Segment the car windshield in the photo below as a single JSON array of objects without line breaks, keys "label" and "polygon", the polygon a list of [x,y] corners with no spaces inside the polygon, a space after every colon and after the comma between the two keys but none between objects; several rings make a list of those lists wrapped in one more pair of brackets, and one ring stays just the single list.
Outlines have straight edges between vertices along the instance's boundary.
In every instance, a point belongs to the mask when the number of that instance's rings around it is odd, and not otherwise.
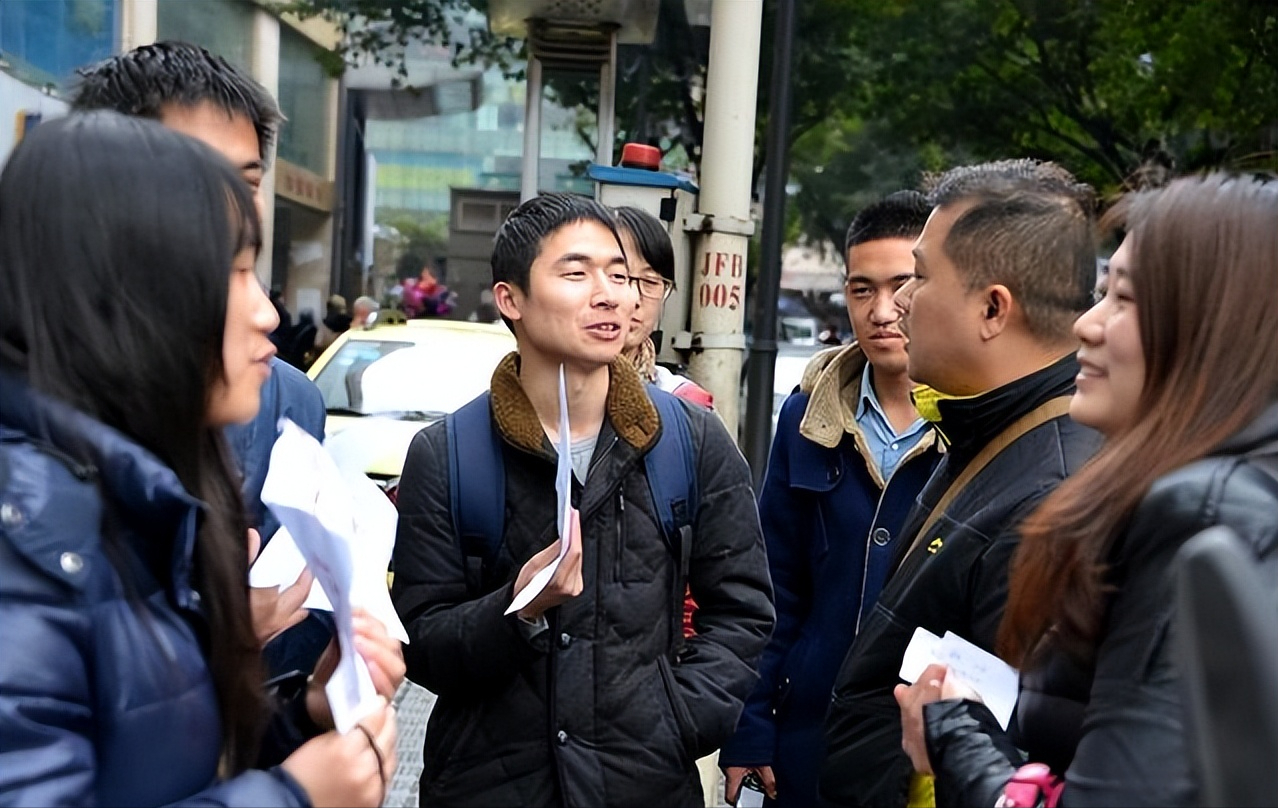
[{"label": "car windshield", "polygon": [[494,368],[513,347],[510,338],[481,334],[468,334],[435,338],[428,344],[400,341],[348,340],[315,378],[330,413],[344,415],[390,415],[407,420],[431,421],[453,411],[488,388]]}]

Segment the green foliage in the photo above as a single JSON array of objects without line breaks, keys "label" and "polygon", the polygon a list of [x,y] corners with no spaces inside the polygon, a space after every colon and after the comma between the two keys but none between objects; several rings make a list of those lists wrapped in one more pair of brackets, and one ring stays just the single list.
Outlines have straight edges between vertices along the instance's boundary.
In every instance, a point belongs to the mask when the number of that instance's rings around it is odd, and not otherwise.
[{"label": "green foliage", "polygon": [[[915,184],[921,172],[942,169],[956,162],[1027,156],[1058,161],[1105,193],[1177,172],[1221,166],[1249,169],[1278,168],[1278,4],[1249,0],[797,0],[798,16],[794,54],[791,176],[798,188],[791,200],[787,232],[840,243],[846,222],[858,208],[886,192]],[[698,163],[703,126],[701,101],[709,34],[688,25],[682,0],[661,0],[658,37],[653,46],[619,48],[617,138],[660,145],[669,160]],[[349,35],[342,56],[368,54],[394,65],[412,37],[451,45],[455,61],[502,65],[512,75],[518,75],[523,43],[491,37],[482,21],[486,0],[294,0],[293,10],[335,18]],[[590,141],[598,83],[590,76],[552,75],[547,78],[548,92],[562,104],[581,109],[579,133]],[[765,2],[758,98],[755,180],[764,162],[776,0]]]},{"label": "green foliage", "polygon": [[1104,190],[1113,190],[1134,177],[1141,181],[1173,165],[1178,170],[1273,161],[1278,115],[1278,10],[1273,5],[1237,0],[959,0],[847,0],[860,11],[852,39],[870,66],[865,110],[877,110],[897,137],[967,151],[977,158],[1029,156],[1058,160]]},{"label": "green foliage", "polygon": [[396,264],[396,276],[400,279],[417,276],[423,267],[433,266],[436,259],[446,257],[448,249],[448,220],[445,214],[430,214],[413,211],[390,212],[382,211],[378,216],[379,224],[394,228],[403,240],[400,246],[401,252]]}]

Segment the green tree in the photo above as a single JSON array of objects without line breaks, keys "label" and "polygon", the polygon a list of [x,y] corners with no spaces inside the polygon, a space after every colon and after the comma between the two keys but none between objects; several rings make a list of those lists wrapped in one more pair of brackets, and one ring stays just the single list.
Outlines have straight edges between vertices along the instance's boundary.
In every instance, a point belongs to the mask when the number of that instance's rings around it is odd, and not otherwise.
[{"label": "green tree", "polygon": [[[882,193],[917,183],[919,174],[961,161],[1025,156],[1056,160],[1106,193],[1168,173],[1221,166],[1249,169],[1278,168],[1278,4],[1243,0],[799,0],[793,71],[792,176],[796,185],[790,223],[809,238],[841,241],[842,229],[855,210]],[[617,95],[617,137],[660,145],[672,166],[699,162],[708,32],[689,26],[682,0],[661,0],[658,37],[654,45],[619,48]],[[411,38],[451,44],[456,61],[502,65],[510,75],[518,75],[525,44],[492,36],[482,22],[485,0],[295,0],[294,10],[333,17],[349,34],[340,57],[369,55],[394,65]],[[551,75],[546,87],[559,102],[582,109],[580,133],[591,141],[598,83],[591,76]],[[765,3],[754,180],[763,169],[775,1]]]},{"label": "green tree", "polygon": [[1103,189],[1113,189],[1133,177],[1170,165],[1181,171],[1225,165],[1256,167],[1273,163],[1278,124],[1278,7],[1246,0],[940,0],[848,0],[858,8],[859,23],[852,31],[854,47],[864,55],[868,91],[859,110],[875,110],[896,138],[970,152],[974,157],[1029,156],[1058,160]]}]

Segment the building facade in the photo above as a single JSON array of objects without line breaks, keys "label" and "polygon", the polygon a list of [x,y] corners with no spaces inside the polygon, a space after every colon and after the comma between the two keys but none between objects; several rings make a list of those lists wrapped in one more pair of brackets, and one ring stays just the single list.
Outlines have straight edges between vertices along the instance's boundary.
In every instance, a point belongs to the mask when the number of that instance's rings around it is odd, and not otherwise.
[{"label": "building facade", "polygon": [[263,250],[257,269],[262,280],[283,293],[283,299],[295,318],[308,310],[317,322],[323,315],[331,280],[339,82],[325,73],[317,57],[321,50],[334,48],[340,37],[335,27],[319,19],[301,21],[274,11],[266,0],[5,0],[0,3],[0,121],[13,123],[0,125],[0,160],[4,159],[25,133],[44,120],[65,114],[76,68],[144,44],[162,40],[181,40],[201,45],[247,71],[276,97],[287,120],[279,134],[276,152],[262,186],[265,204],[264,234],[272,249]]}]

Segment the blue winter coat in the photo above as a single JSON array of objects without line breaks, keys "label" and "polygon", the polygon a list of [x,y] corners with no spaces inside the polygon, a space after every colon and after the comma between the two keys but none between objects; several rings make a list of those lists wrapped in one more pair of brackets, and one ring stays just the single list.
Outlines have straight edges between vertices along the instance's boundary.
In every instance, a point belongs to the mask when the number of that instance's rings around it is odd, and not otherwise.
[{"label": "blue winter coat", "polygon": [[[117,432],[61,404],[37,395],[13,376],[0,376],[0,650],[0,805],[154,805],[171,804],[285,806],[308,805],[305,793],[283,770],[252,771],[225,781],[217,777],[221,730],[215,692],[196,627],[203,620],[191,578],[196,525],[201,506],[159,460]],[[119,541],[111,551],[103,537],[103,524],[113,520]],[[132,586],[126,588],[117,569],[129,567]],[[108,518],[104,497],[116,504]]]},{"label": "blue winter coat", "polygon": [[[858,443],[860,435],[840,429],[836,447],[823,446],[801,435],[800,426],[809,407],[811,367],[802,386],[782,406],[759,504],[776,601],[777,624],[760,664],[760,680],[745,706],[735,736],[720,752],[720,766],[772,766],[778,781],[778,806],[814,806],[824,745],[822,727],[836,674],[853,640],[860,617],[875,603],[889,569],[899,528],[940,457],[930,434],[902,462],[885,487]],[[854,410],[864,358],[854,346],[829,354],[842,354],[842,374],[850,383],[838,392],[843,405]],[[827,354],[814,360],[814,366],[831,360]]]}]

